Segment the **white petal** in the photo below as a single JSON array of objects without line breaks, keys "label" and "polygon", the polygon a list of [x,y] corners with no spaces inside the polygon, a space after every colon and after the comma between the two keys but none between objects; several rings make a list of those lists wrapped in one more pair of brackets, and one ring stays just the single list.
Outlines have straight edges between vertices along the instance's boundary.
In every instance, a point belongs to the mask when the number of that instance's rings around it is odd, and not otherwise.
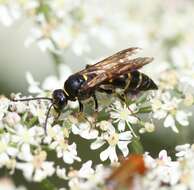
[{"label": "white petal", "polygon": [[171,127],[174,132],[178,133],[179,132],[177,128],[176,127],[174,117],[173,119],[172,115],[168,115],[165,120],[164,123],[164,127]]},{"label": "white petal", "polygon": [[25,160],[25,161],[29,161],[32,160],[33,157],[31,153],[30,146],[29,144],[23,144],[21,148],[21,155],[20,153],[19,158]]},{"label": "white petal", "polygon": [[186,113],[182,111],[177,111],[176,118],[177,121],[183,126],[188,126],[189,125],[188,116],[190,116]]},{"label": "white petal", "polygon": [[89,130],[85,130],[79,135],[82,137],[86,139],[94,139],[98,137],[98,131],[94,129],[87,129]]},{"label": "white petal", "polygon": [[0,156],[0,165],[3,164],[4,164],[9,160],[9,156],[5,153],[1,153]]},{"label": "white petal", "polygon": [[109,156],[110,152],[110,145],[109,147],[100,153],[100,159],[103,161],[107,160]]},{"label": "white petal", "polygon": [[90,146],[91,149],[94,150],[98,149],[99,148],[105,144],[106,142],[102,139],[97,139],[97,140],[93,142]]},{"label": "white petal", "polygon": [[109,154],[110,152],[109,157],[111,161],[112,162],[117,162],[118,160],[118,158],[116,152],[116,147],[114,146],[110,146],[110,150]]},{"label": "white petal", "polygon": [[129,115],[127,119],[127,121],[133,124],[136,124],[138,122],[138,118],[134,116]]},{"label": "white petal", "polygon": [[124,131],[125,129],[125,121],[121,120],[120,120],[118,124],[118,130],[120,131]]},{"label": "white petal", "polygon": [[53,90],[57,88],[59,88],[59,80],[55,77],[57,76],[50,76],[48,77],[47,77],[43,83],[42,88],[45,90]]},{"label": "white petal", "polygon": [[32,180],[32,176],[34,169],[33,165],[30,163],[17,163],[16,168],[22,170],[23,171],[23,175],[24,175],[26,179],[31,180]]},{"label": "white petal", "polygon": [[19,152],[18,151],[17,149],[12,147],[8,147],[7,149],[7,153],[11,156],[17,156],[15,155]]},{"label": "white petal", "polygon": [[126,141],[119,141],[121,142],[117,142],[119,143],[117,144],[119,149],[121,150],[125,158],[129,153],[128,144],[130,143]]},{"label": "white petal", "polygon": [[163,110],[159,110],[155,111],[155,112],[153,116],[155,118],[159,120],[165,118],[167,114],[167,112]]},{"label": "white petal", "polygon": [[79,176],[83,178],[87,178],[87,177],[92,175],[94,172],[94,170],[92,168],[92,161],[90,160],[88,161],[82,165],[81,169],[79,171]]},{"label": "white petal", "polygon": [[65,152],[63,155],[63,159],[65,163],[70,164],[72,164],[74,161],[72,154],[68,152]]},{"label": "white petal", "polygon": [[132,137],[133,137],[131,131],[125,131],[127,132],[123,132],[119,134],[119,139],[122,140],[126,140],[131,141]]},{"label": "white petal", "polygon": [[75,133],[75,135],[79,134],[80,130],[77,126],[73,124],[71,129],[74,135]]},{"label": "white petal", "polygon": [[166,128],[174,126],[175,124],[174,117],[173,119],[172,115],[168,115],[164,121],[164,127],[166,127]]}]

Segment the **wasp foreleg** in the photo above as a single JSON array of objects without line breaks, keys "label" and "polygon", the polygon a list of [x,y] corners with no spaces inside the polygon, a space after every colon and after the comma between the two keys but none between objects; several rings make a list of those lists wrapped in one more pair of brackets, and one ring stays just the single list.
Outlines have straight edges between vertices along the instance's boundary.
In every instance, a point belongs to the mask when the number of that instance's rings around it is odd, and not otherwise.
[{"label": "wasp foreleg", "polygon": [[80,100],[79,102],[78,100],[79,104],[79,111],[82,112],[83,112],[83,105]]}]

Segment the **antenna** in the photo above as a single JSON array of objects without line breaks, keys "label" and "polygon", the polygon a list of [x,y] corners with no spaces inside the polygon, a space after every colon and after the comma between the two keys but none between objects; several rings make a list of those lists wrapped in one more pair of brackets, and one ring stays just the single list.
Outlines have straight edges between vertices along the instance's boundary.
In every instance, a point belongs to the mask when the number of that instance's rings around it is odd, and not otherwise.
[{"label": "antenna", "polygon": [[52,98],[44,97],[34,97],[36,98],[31,98],[17,99],[11,98],[11,100],[15,102],[22,101],[26,101],[37,100],[41,100],[39,99],[44,100],[48,100],[52,101]]},{"label": "antenna", "polygon": [[49,107],[47,112],[45,121],[44,126],[45,134],[47,134],[47,124],[50,112],[51,108],[53,107],[54,103],[52,103]]}]

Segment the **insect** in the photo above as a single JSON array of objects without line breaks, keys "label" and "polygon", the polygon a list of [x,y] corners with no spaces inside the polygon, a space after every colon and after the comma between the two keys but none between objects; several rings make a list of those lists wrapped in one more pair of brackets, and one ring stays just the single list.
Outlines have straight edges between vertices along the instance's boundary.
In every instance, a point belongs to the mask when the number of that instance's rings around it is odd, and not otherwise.
[{"label": "insect", "polygon": [[139,72],[138,69],[151,62],[154,58],[144,57],[140,57],[132,59],[130,56],[136,53],[139,48],[133,47],[121,51],[93,65],[86,66],[86,68],[72,75],[65,81],[64,85],[64,89],[58,89],[54,90],[52,94],[52,98],[42,97],[22,99],[13,99],[13,101],[27,101],[32,100],[43,99],[51,101],[51,104],[48,109],[45,124],[45,129],[50,111],[52,107],[60,114],[60,113],[64,108],[67,104],[68,100],[73,101],[78,100],[79,104],[79,108],[80,112],[84,111],[82,101],[91,97],[93,98],[95,105],[95,110],[99,109],[98,108],[98,102],[95,93],[96,91],[108,93],[114,93],[115,89],[118,88],[123,89],[125,94],[129,92],[136,92],[153,89],[157,89],[156,84],[149,77],[144,74]]},{"label": "insect", "polygon": [[146,173],[147,169],[142,155],[136,154],[131,154],[124,160],[118,168],[113,171],[113,172],[106,180],[107,189],[110,190],[123,189],[124,187],[128,189],[133,189],[133,179],[135,175],[140,174],[138,175],[143,175]]}]

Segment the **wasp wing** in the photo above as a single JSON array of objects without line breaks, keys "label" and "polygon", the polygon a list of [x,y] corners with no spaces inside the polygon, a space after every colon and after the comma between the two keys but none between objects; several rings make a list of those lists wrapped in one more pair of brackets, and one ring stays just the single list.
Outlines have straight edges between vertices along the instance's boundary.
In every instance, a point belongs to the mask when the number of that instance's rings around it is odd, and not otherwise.
[{"label": "wasp wing", "polygon": [[116,78],[119,76],[138,69],[147,64],[153,60],[153,58],[149,58],[145,57],[141,58],[141,57],[133,59],[130,58],[130,56],[136,53],[140,48],[134,47],[133,48],[129,48],[121,51],[93,65],[89,66],[85,69],[77,73],[78,74],[85,75],[87,76],[87,80],[81,87],[79,91],[82,92],[86,90],[91,90],[96,87],[103,83],[105,81],[111,80]]},{"label": "wasp wing", "polygon": [[100,61],[93,65],[89,65],[87,68],[80,71],[76,74],[82,74],[80,75],[87,74],[85,75],[92,74],[94,74],[93,73],[97,75],[107,71],[108,70],[113,68],[119,64],[119,63],[123,63],[127,60],[129,60],[129,57],[136,53],[137,53],[138,49],[139,50],[141,49],[137,47],[133,47],[131,48],[125,49],[118,52],[109,57],[106,58]]}]

